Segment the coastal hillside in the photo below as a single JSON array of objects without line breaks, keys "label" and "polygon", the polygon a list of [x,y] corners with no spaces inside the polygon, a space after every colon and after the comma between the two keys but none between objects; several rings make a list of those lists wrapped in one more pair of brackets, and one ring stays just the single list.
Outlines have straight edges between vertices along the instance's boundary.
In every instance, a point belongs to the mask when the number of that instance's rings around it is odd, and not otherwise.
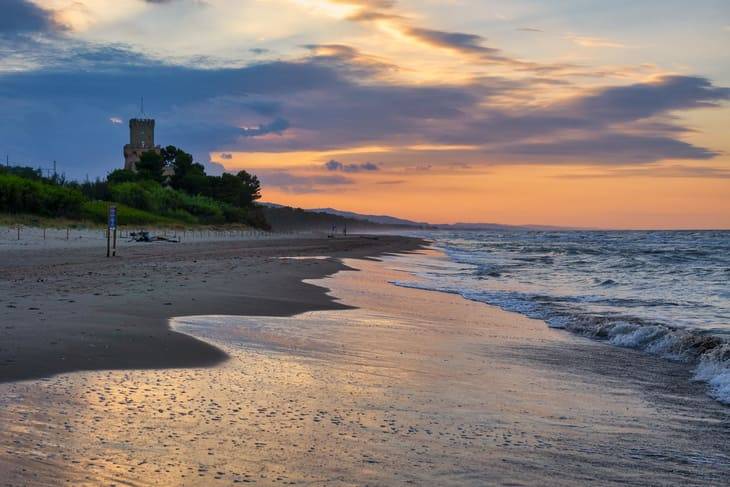
[{"label": "coastal hillside", "polygon": [[430,227],[431,224],[424,222],[418,222],[388,215],[376,215],[364,214],[348,211],[339,210],[332,208],[318,208],[307,210],[309,211],[319,213],[325,213],[335,215],[360,221],[367,221],[373,223],[385,225],[393,225],[401,227],[418,227],[423,228]]},{"label": "coastal hillside", "polygon": [[273,231],[316,231],[331,232],[334,226],[337,232],[342,233],[346,228],[348,232],[355,233],[401,230],[414,230],[413,226],[401,224],[381,224],[357,218],[344,216],[316,210],[307,210],[278,205],[272,205],[266,204],[261,207],[262,214]]},{"label": "coastal hillside", "polygon": [[142,154],[135,170],[121,169],[113,171],[104,179],[80,182],[67,180],[61,175],[44,176],[41,171],[29,167],[13,166],[0,167],[0,215],[6,220],[25,219],[28,215],[46,219],[60,219],[105,224],[109,205],[116,205],[119,224],[152,225],[223,225],[228,224],[245,225],[262,229],[270,229],[256,202],[260,197],[260,184],[257,177],[244,171],[216,176],[206,174],[203,165],[194,162],[191,155],[173,146],[169,146],[157,152],[151,151]]}]

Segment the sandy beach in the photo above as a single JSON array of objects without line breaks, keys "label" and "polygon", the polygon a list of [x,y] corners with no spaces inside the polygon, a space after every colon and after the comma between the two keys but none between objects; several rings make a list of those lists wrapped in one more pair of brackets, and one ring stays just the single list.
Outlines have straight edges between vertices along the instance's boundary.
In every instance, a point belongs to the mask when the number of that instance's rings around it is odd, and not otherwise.
[{"label": "sandy beach", "polygon": [[0,476],[7,485],[396,485],[723,485],[730,474],[729,410],[706,396],[701,385],[689,381],[687,367],[547,328],[544,323],[453,295],[398,287],[389,283],[404,278],[409,256],[389,254],[417,250],[421,241],[395,237],[250,241],[132,247],[115,263],[81,250],[2,253],[2,342],[0,376]]},{"label": "sandy beach", "polygon": [[[0,331],[0,382],[43,377],[67,371],[124,368],[150,368],[216,364],[227,358],[220,350],[168,329],[167,319],[173,316],[197,314],[259,314],[287,316],[308,310],[344,308],[319,288],[301,283],[302,279],[322,277],[345,268],[335,257],[374,256],[384,252],[416,248],[420,241],[384,236],[375,238],[279,238],[171,243],[129,244],[122,248],[115,259],[106,259],[103,245],[89,247],[87,242],[58,242],[49,248],[15,247],[0,251],[0,306],[3,310]],[[334,259],[294,260],[280,258],[325,255]]]}]

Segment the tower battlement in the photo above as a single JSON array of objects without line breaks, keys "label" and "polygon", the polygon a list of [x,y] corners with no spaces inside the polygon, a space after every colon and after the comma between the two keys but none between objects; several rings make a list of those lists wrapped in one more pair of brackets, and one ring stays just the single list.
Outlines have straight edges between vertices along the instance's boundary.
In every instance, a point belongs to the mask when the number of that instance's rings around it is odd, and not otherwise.
[{"label": "tower battlement", "polygon": [[155,131],[155,120],[147,118],[135,118],[129,120],[130,136],[130,143],[124,146],[125,169],[135,171],[137,163],[143,153],[150,151],[160,152],[160,147],[155,146],[154,129]]},{"label": "tower battlement", "polygon": [[146,148],[148,149],[155,147],[154,141],[155,119],[130,119],[129,123],[130,133],[130,145],[135,148],[142,149]]}]

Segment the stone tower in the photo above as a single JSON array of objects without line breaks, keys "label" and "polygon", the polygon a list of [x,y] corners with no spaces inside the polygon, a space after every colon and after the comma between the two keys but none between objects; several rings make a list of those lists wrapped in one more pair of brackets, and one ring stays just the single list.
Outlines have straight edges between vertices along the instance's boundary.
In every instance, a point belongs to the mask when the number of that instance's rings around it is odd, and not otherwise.
[{"label": "stone tower", "polygon": [[155,120],[144,118],[142,119],[130,119],[129,123],[130,131],[130,143],[124,146],[125,170],[136,171],[136,163],[139,161],[142,154],[149,151],[160,153],[160,147],[155,145],[154,138]]}]

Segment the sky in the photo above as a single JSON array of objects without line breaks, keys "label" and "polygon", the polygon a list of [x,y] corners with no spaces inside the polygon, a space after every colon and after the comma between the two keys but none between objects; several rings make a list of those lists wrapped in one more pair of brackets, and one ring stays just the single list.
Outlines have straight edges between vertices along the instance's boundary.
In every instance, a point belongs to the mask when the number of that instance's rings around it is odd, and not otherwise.
[{"label": "sky", "polygon": [[432,223],[485,222],[613,228],[730,228],[730,3],[726,0],[610,0],[114,0],[0,0],[0,153],[13,163],[48,168],[56,161],[59,171],[74,179],[102,177],[123,165],[122,147],[129,139],[128,119],[139,116],[142,96],[146,116],[156,118],[156,143],[184,148],[213,173],[246,169],[262,179],[264,200],[306,208],[329,207],[372,214],[388,214]]}]

